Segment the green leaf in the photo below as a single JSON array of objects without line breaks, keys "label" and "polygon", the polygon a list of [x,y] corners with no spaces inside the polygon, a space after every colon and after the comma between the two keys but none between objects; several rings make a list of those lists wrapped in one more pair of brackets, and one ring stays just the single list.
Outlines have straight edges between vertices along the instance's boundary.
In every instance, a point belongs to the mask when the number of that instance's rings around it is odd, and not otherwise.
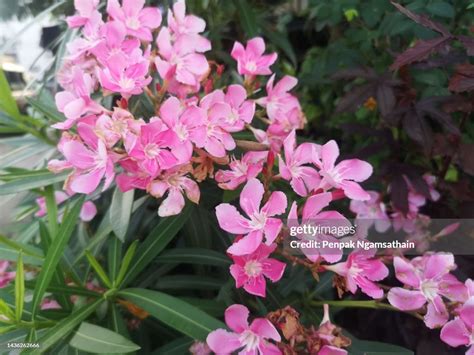
[{"label": "green leaf", "polygon": [[176,248],[165,251],[155,259],[159,263],[186,263],[197,264],[212,265],[217,266],[228,267],[231,263],[230,259],[221,253],[212,250],[200,248]]},{"label": "green leaf", "polygon": [[246,0],[233,0],[234,5],[236,8],[239,15],[240,22],[242,27],[246,33],[247,37],[252,38],[258,34],[258,26],[257,21],[254,10],[249,4]]},{"label": "green leaf", "polygon": [[123,282],[123,286],[127,284],[137,276],[169,243],[181,229],[191,213],[189,208],[184,208],[182,212],[178,215],[161,219],[157,226],[152,230],[142,245],[139,247],[130,269]]},{"label": "green leaf", "polygon": [[223,281],[219,279],[204,276],[192,275],[173,275],[171,276],[166,276],[159,278],[154,287],[161,290],[170,289],[176,290],[177,289],[202,289],[217,290],[221,288],[223,284]]},{"label": "green leaf", "polygon": [[38,342],[41,346],[41,348],[27,351],[24,353],[31,354],[41,354],[43,353],[52,346],[72,332],[76,326],[84,320],[91,314],[104,302],[104,298],[100,298],[82,307],[76,311],[66,318],[65,318],[49,329],[43,336],[38,339]]},{"label": "green leaf", "polygon": [[86,256],[90,264],[102,281],[108,288],[112,288],[112,284],[104,269],[102,267],[92,254],[91,255],[90,251],[86,250]]},{"label": "green leaf", "polygon": [[117,186],[114,191],[110,208],[110,212],[109,216],[112,229],[118,238],[123,242],[125,238],[130,220],[134,198],[134,190],[130,190],[124,193],[120,191],[120,190]]},{"label": "green leaf", "polygon": [[23,311],[25,291],[24,269],[22,256],[23,256],[21,251],[18,258],[16,270],[15,285],[15,312],[16,320],[19,322],[21,319]]},{"label": "green leaf", "polygon": [[59,112],[56,108],[54,101],[49,102],[41,97],[36,98],[27,98],[28,103],[35,109],[41,113],[49,119],[55,122],[61,122],[65,120],[64,115]]},{"label": "green leaf", "polygon": [[443,1],[438,1],[427,5],[426,9],[432,14],[441,17],[449,18],[453,18],[455,15],[455,11],[453,7],[450,3]]},{"label": "green leaf", "polygon": [[32,303],[32,313],[35,315],[43,298],[45,292],[55,272],[56,267],[60,260],[66,246],[74,230],[83,202],[85,197],[83,196],[73,203],[71,210],[65,213],[62,223],[57,234],[53,240],[53,242],[48,251],[40,273],[38,277]]},{"label": "green leaf", "polygon": [[42,260],[43,256],[41,250],[35,247],[25,244],[18,243],[13,240],[1,235],[0,236],[0,245],[4,245],[19,252],[21,250],[24,255],[28,255]]},{"label": "green leaf", "polygon": [[188,337],[181,337],[170,342],[152,352],[152,355],[180,355],[188,353],[190,346],[194,343],[193,339],[189,339]]},{"label": "green leaf", "polygon": [[130,301],[170,327],[194,339],[204,341],[209,333],[218,328],[225,328],[225,324],[209,315],[201,310],[175,297],[156,291],[143,289],[131,288],[119,292],[118,295]]},{"label": "green leaf", "polygon": [[114,282],[114,286],[116,287],[120,287],[123,280],[129,268],[131,262],[135,254],[138,242],[136,239],[130,246],[126,252],[125,256],[124,257],[118,274],[117,277]]},{"label": "green leaf", "polygon": [[3,71],[0,68],[0,110],[6,113],[11,117],[16,118],[20,116],[20,113],[16,102],[12,95],[9,84]]},{"label": "green leaf", "polygon": [[116,236],[112,236],[109,240],[108,249],[108,255],[107,259],[108,263],[108,270],[110,279],[115,280],[118,274],[119,270],[119,266],[121,262],[122,258],[122,243]]},{"label": "green leaf", "polygon": [[100,354],[113,353],[129,353],[140,349],[140,347],[121,335],[108,329],[92,324],[85,322],[83,322],[71,340],[69,344],[78,349],[92,353]]},{"label": "green leaf", "polygon": [[56,202],[54,186],[50,184],[50,186],[45,187],[45,198],[48,222],[50,233],[53,236],[57,234],[58,224],[58,210]]},{"label": "green leaf", "polygon": [[[24,191],[46,186],[58,182],[64,181],[69,173],[65,172],[58,174],[54,174],[46,170],[32,176],[28,176],[17,178],[13,180],[0,185],[0,195],[5,195],[12,194]],[[6,176],[2,176],[3,179]]]},{"label": "green leaf", "polygon": [[[101,294],[91,290],[81,287],[50,284],[47,288],[46,292],[68,295],[76,295],[96,298],[101,297]],[[36,281],[26,281],[26,287],[29,289],[35,289]]]}]

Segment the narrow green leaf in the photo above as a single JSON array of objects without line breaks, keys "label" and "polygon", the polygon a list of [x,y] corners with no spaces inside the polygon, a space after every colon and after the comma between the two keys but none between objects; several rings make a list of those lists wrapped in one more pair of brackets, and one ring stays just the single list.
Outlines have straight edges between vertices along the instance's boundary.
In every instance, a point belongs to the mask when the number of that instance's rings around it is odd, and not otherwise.
[{"label": "narrow green leaf", "polygon": [[136,239],[130,246],[126,252],[125,256],[124,257],[117,277],[114,282],[114,286],[116,287],[120,287],[123,280],[129,268],[131,262],[135,254],[138,243]]},{"label": "narrow green leaf", "polygon": [[28,333],[25,339],[25,342],[30,343],[35,342],[37,338],[37,333],[35,328],[31,328]]},{"label": "narrow green leaf", "polygon": [[166,251],[156,258],[156,261],[160,263],[186,263],[197,264],[212,265],[217,266],[228,267],[231,263],[230,259],[221,253],[211,250],[200,248],[175,248]]},{"label": "narrow green leaf", "polygon": [[28,103],[35,109],[40,112],[49,119],[55,122],[60,122],[65,120],[65,119],[64,115],[59,112],[55,106],[53,101],[49,104],[47,100],[41,100],[40,96],[39,98],[27,98]]},{"label": "narrow green leaf", "polygon": [[184,224],[189,217],[190,213],[190,208],[185,208],[179,215],[165,218],[162,219],[158,224],[150,233],[138,250],[128,273],[123,282],[123,286],[127,284],[137,276],[169,243],[181,229]]},{"label": "narrow green leaf", "polygon": [[188,353],[190,346],[193,344],[194,340],[187,337],[182,337],[172,341],[157,349],[152,352],[151,355],[180,355]]},{"label": "narrow green leaf", "polygon": [[96,354],[129,353],[140,349],[140,347],[121,335],[108,329],[89,323],[83,322],[71,340],[69,344],[74,347],[81,350]]},{"label": "narrow green leaf", "polygon": [[42,255],[41,250],[35,247],[29,245],[18,243],[13,240],[1,235],[0,236],[0,245],[3,245],[2,244],[18,251],[22,251],[24,255],[27,255],[32,256],[38,258],[43,258],[43,253]]},{"label": "narrow green leaf", "polygon": [[34,316],[38,310],[43,297],[46,290],[53,277],[56,267],[60,260],[66,246],[74,230],[83,202],[85,197],[83,195],[81,198],[74,202],[70,211],[66,212],[60,227],[58,233],[48,251],[40,273],[38,277],[32,303],[32,312]]},{"label": "narrow green leaf", "polygon": [[117,237],[123,242],[125,238],[128,228],[132,211],[133,202],[134,198],[134,190],[130,190],[124,193],[120,191],[120,190],[117,186],[114,191],[110,208],[110,213],[109,217],[112,228]]},{"label": "narrow green leaf", "polygon": [[109,328],[113,330],[113,331],[122,335],[126,337],[126,338],[130,338],[126,323],[119,309],[116,304],[112,303],[110,303],[110,307],[109,308],[110,310],[108,319],[109,323]]},{"label": "narrow green leaf", "polygon": [[100,298],[82,307],[76,311],[72,313],[69,317],[65,318],[49,329],[43,336],[38,339],[38,343],[41,345],[40,349],[34,349],[28,350],[23,353],[30,354],[41,354],[47,351],[49,348],[72,332],[76,326],[84,320],[91,314],[104,302],[104,298]]},{"label": "narrow green leaf", "polygon": [[11,117],[16,118],[20,116],[20,113],[16,102],[12,95],[9,84],[4,73],[2,69],[0,69],[0,109],[6,113]]},{"label": "narrow green leaf", "polygon": [[[43,221],[39,220],[39,228],[41,243],[43,250],[45,254],[47,253],[51,244],[51,237],[48,230]],[[65,310],[72,310],[72,303],[69,297],[61,293],[55,293],[54,295],[56,299],[61,306]],[[65,280],[61,268],[57,266],[54,272],[52,282],[59,285],[65,285]]]},{"label": "narrow green leaf", "polygon": [[10,181],[0,185],[0,195],[5,195],[12,194],[32,189],[46,186],[58,182],[64,181],[69,173],[67,172],[56,174],[49,172],[44,172],[44,173],[32,176],[28,176]]},{"label": "narrow green leaf", "polygon": [[116,236],[112,236],[109,240],[108,247],[108,255],[107,259],[108,263],[108,270],[110,279],[115,280],[118,274],[119,270],[119,266],[121,262],[122,258],[122,243]]},{"label": "narrow green leaf", "polygon": [[130,301],[170,327],[194,339],[203,341],[207,338],[208,333],[218,328],[225,328],[224,324],[201,310],[175,297],[156,291],[134,288],[130,288],[119,292],[118,295]]},{"label": "narrow green leaf", "polygon": [[45,199],[47,212],[48,222],[50,232],[51,236],[55,236],[57,234],[58,224],[58,210],[55,197],[55,193],[54,186],[50,184],[50,186],[45,187]]},{"label": "narrow green leaf", "polygon": [[245,0],[234,0],[233,2],[237,10],[242,28],[243,28],[248,38],[252,38],[258,34],[258,26],[257,21],[253,7],[249,5],[249,3]]},{"label": "narrow green leaf", "polygon": [[159,278],[155,285],[155,288],[161,290],[169,290],[188,289],[217,290],[221,288],[223,284],[223,281],[218,279],[204,276],[194,275],[173,275],[171,276],[166,276]]},{"label": "narrow green leaf", "polygon": [[19,255],[16,268],[15,287],[15,315],[18,322],[20,321],[23,313],[24,300],[25,292],[25,284],[24,275],[23,256],[21,251]]},{"label": "narrow green leaf", "polygon": [[[101,293],[96,292],[82,287],[51,284],[47,287],[47,292],[58,294],[64,294],[65,296],[72,295],[76,295],[96,298],[101,297]],[[26,281],[25,285],[29,289],[35,289],[36,281]]]},{"label": "narrow green leaf", "polygon": [[86,250],[86,256],[90,264],[102,281],[108,288],[112,288],[112,284],[104,269],[102,267],[92,254],[91,255],[90,251]]}]

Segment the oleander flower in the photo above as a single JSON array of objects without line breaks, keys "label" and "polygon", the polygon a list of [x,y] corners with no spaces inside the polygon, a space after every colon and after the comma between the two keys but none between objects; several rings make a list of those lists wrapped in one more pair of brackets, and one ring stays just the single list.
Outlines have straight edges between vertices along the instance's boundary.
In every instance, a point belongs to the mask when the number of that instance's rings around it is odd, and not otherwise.
[{"label": "oleander flower", "polygon": [[269,75],[272,73],[270,66],[277,60],[277,55],[275,52],[264,56],[265,48],[265,41],[260,37],[256,37],[248,41],[245,48],[240,42],[235,42],[232,50],[231,55],[237,62],[239,74],[248,76],[263,75]]},{"label": "oleander flower", "polygon": [[194,203],[199,204],[200,192],[199,187],[196,182],[187,176],[191,169],[188,165],[183,167],[178,167],[168,170],[162,174],[156,179],[150,182],[147,187],[147,192],[153,196],[159,198],[163,197],[167,193],[166,197],[162,202],[158,210],[158,216],[163,217],[179,214],[185,206],[184,193],[188,199]]},{"label": "oleander flower", "polygon": [[266,283],[265,278],[269,279],[273,282],[279,281],[283,275],[286,265],[286,263],[268,257],[276,248],[276,244],[268,245],[262,243],[254,252],[241,256],[231,255],[234,263],[230,268],[230,272],[236,282],[236,287],[238,288],[243,287],[248,293],[259,296],[264,297],[266,296]]},{"label": "oleander flower", "polygon": [[383,262],[375,257],[376,249],[372,249],[368,250],[356,250],[350,253],[346,261],[337,264],[323,266],[328,270],[330,270],[345,278],[345,286],[354,295],[359,287],[362,292],[375,299],[383,298],[383,289],[377,285],[374,281],[380,281],[387,277],[389,273],[388,269],[383,263]]},{"label": "oleander flower", "polygon": [[320,148],[317,144],[311,143],[304,143],[297,146],[296,143],[296,135],[294,129],[284,141],[284,161],[280,154],[279,157],[279,168],[280,174],[285,180],[289,180],[291,186],[296,193],[301,196],[306,196],[319,187],[321,180],[320,176],[316,169],[312,166],[308,166],[313,160],[315,155]]},{"label": "oleander flower", "polygon": [[240,354],[269,355],[277,355],[282,353],[276,346],[269,341],[281,342],[281,338],[278,332],[269,320],[262,318],[255,318],[250,325],[248,324],[249,310],[245,306],[238,304],[234,304],[225,310],[225,320],[227,325],[233,332],[222,329],[215,330],[208,335],[207,342],[211,350],[218,354],[225,355],[229,355],[240,349]]},{"label": "oleander flower", "polygon": [[320,187],[326,190],[333,188],[339,188],[343,190],[347,197],[354,200],[369,200],[370,196],[358,183],[369,178],[373,170],[372,166],[367,162],[357,159],[344,160],[335,165],[339,152],[338,144],[332,140],[321,146],[319,157],[316,158],[314,162],[322,170],[318,171],[322,178]]},{"label": "oleander flower", "polygon": [[0,260],[0,288],[3,288],[7,286],[11,281],[15,279],[16,272],[11,272],[7,271],[10,265],[10,262],[6,260]]},{"label": "oleander flower", "polygon": [[222,229],[230,233],[237,234],[246,234],[243,238],[234,243],[228,250],[229,253],[239,256],[252,253],[258,248],[262,241],[264,236],[267,245],[271,245],[278,235],[282,227],[282,220],[272,217],[285,212],[287,205],[287,199],[285,193],[278,191],[272,192],[267,202],[260,208],[264,193],[264,188],[261,182],[254,178],[249,180],[243,189],[240,195],[240,206],[248,217],[248,219],[242,216],[235,207],[227,203],[220,204],[216,208],[216,213],[219,224]]},{"label": "oleander flower", "polygon": [[217,181],[220,188],[228,190],[234,190],[239,186],[252,178],[256,178],[263,168],[263,165],[268,155],[268,151],[263,151],[259,152],[255,151],[249,151],[244,154],[240,160],[238,159],[232,158],[228,166],[231,170],[219,170],[215,175],[215,180]]},{"label": "oleander flower", "polygon": [[153,40],[152,31],[160,26],[162,18],[160,10],[156,7],[144,7],[145,0],[122,0],[122,7],[117,0],[108,0],[107,7],[107,12],[113,19],[122,23],[127,30],[127,34],[149,42]]},{"label": "oleander flower", "polygon": [[454,257],[451,253],[435,253],[417,257],[409,261],[400,257],[395,257],[394,262],[395,274],[398,280],[409,288],[393,287],[388,294],[388,301],[395,307],[401,310],[407,311],[420,309],[427,303],[427,311],[424,318],[425,324],[432,329],[444,325],[448,320],[449,314],[443,299],[443,297],[451,301],[457,301],[461,302],[465,299],[467,292],[465,285],[456,279],[450,272],[456,268]]},{"label": "oleander flower", "polygon": [[452,320],[446,323],[441,330],[440,339],[452,347],[466,346],[469,347],[465,355],[472,355],[474,351],[474,297],[471,297],[464,303],[459,312],[459,316],[457,316]]}]

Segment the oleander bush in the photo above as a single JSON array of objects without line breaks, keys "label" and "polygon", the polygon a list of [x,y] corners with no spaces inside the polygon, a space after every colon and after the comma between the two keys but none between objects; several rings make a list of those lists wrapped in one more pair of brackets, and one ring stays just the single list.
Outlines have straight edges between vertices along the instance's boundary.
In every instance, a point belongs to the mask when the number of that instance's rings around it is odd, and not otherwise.
[{"label": "oleander bush", "polygon": [[[20,347],[24,353],[265,354],[471,353],[474,336],[473,232],[471,219],[474,211],[473,173],[474,36],[474,5],[469,1],[288,1],[204,0],[198,1],[74,0],[74,13],[64,17],[61,35],[51,44],[56,60],[42,80],[33,83],[37,93],[25,111],[18,108],[3,72],[0,76],[0,142],[9,149],[0,159],[0,192],[9,223],[0,236],[0,341],[3,352]],[[32,11],[61,17],[71,3],[36,3]]]}]

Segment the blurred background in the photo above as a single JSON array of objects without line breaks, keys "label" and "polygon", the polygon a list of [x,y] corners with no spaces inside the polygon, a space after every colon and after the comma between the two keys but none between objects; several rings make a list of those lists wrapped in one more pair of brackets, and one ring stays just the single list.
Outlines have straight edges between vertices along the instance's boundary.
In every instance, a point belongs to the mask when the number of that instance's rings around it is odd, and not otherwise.
[{"label": "blurred background", "polygon": [[[280,59],[274,69],[278,76],[287,74],[296,76],[299,80],[297,91],[309,123],[302,136],[321,143],[336,138],[344,154],[343,158],[356,157],[369,160],[374,166],[375,174],[366,186],[371,189],[384,192],[393,203],[403,205],[406,192],[395,187],[403,174],[416,181],[427,172],[439,178],[439,189],[443,197],[437,202],[428,204],[423,212],[434,218],[472,218],[474,214],[474,193],[472,177],[474,173],[474,125],[472,119],[473,92],[452,92],[450,82],[459,64],[472,62],[473,49],[466,51],[457,43],[428,51],[408,67],[403,65],[397,72],[390,69],[396,57],[419,40],[428,41],[440,35],[403,16],[388,0],[266,0],[187,0],[188,10],[204,18],[208,26],[206,34],[212,41],[213,48],[208,57],[227,66],[235,67],[229,53],[235,39],[243,42],[255,36],[264,36],[270,51],[278,51]],[[73,1],[35,0],[1,0],[0,5],[0,62],[20,107],[33,116],[40,106],[30,107],[28,98],[35,97],[45,106],[52,108],[54,93],[59,89],[54,78],[65,52],[65,45],[77,34],[66,27],[64,18],[73,13]],[[358,337],[399,344],[422,354],[456,354],[440,342],[436,331],[430,331],[409,315],[348,309],[337,314],[335,321]],[[456,36],[472,37],[474,30],[474,0],[416,0],[399,2],[415,13],[422,13],[444,26]],[[474,275],[472,258],[460,258],[460,279]],[[173,1],[152,1],[147,4],[167,8]],[[1,146],[0,154],[5,154],[16,146]],[[27,165],[36,157],[30,156],[23,163]]]}]

